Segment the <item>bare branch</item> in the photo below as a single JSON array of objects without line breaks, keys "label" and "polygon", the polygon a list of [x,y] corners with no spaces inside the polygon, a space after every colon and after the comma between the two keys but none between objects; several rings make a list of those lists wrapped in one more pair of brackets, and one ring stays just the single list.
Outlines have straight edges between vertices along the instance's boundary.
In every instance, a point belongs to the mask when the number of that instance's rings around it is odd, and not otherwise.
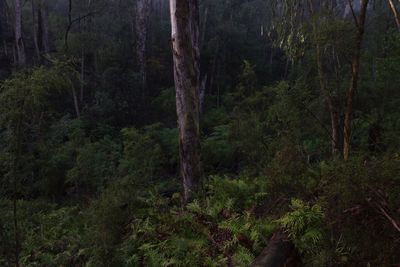
[{"label": "bare branch", "polygon": [[356,27],[359,29],[360,28],[358,19],[355,13],[353,6],[352,0],[348,0],[349,6],[351,10],[352,15],[354,19]]}]

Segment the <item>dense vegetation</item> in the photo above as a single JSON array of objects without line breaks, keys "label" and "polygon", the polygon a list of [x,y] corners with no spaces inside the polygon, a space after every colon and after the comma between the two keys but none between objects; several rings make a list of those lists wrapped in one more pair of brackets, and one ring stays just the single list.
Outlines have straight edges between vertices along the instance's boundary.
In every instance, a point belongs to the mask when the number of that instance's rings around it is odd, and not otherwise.
[{"label": "dense vegetation", "polygon": [[[204,0],[200,4],[199,36],[201,93],[200,100],[200,136],[202,180],[192,199],[183,201],[177,117],[168,1],[156,0],[53,0],[0,0],[0,183],[0,266],[249,266],[268,244],[273,233],[284,232],[294,245],[303,266],[397,266],[400,262],[400,24],[397,10],[400,6],[399,0],[343,1]],[[363,3],[366,3],[366,18],[363,24]],[[351,147],[346,154],[346,134]],[[23,19],[18,32],[18,17]],[[360,65],[355,75],[357,59]]]}]

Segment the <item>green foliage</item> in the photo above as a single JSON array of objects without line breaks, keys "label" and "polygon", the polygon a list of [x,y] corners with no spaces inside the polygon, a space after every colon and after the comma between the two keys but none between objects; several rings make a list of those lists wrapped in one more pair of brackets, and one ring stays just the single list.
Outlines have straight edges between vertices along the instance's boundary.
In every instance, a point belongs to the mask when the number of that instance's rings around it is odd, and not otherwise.
[{"label": "green foliage", "polygon": [[127,174],[133,175],[137,178],[141,177],[145,177],[152,180],[161,178],[171,167],[177,164],[178,160],[177,156],[178,146],[177,129],[172,129],[164,128],[157,124],[155,125],[148,126],[141,130],[134,128],[124,129],[122,130],[124,151],[119,167],[121,172],[126,175]]},{"label": "green foliage", "polygon": [[204,158],[204,164],[206,171],[216,170],[221,171],[232,169],[235,164],[234,160],[235,148],[230,141],[229,130],[229,125],[221,125],[214,128],[213,132],[203,141],[202,146],[202,152],[208,156]]},{"label": "green foliage", "polygon": [[254,214],[245,210],[258,203],[254,199],[254,195],[261,195],[260,188],[249,181],[232,180],[228,178],[213,177],[207,185],[207,197],[203,199],[197,199],[188,205],[186,210],[182,210],[176,203],[176,198],[169,199],[160,198],[157,194],[148,196],[144,200],[146,204],[146,214],[137,214],[131,224],[131,235],[126,239],[122,248],[123,253],[122,258],[127,260],[126,264],[136,265],[141,258],[146,266],[225,266],[230,259],[238,266],[247,266],[261,249],[265,243],[265,237],[269,235],[273,229],[271,222],[256,218]]},{"label": "green foliage", "polygon": [[[8,18],[0,23],[0,156],[0,266],[14,266],[15,241],[12,200],[16,197],[21,266],[156,266],[248,266],[267,244],[272,232],[285,230],[298,249],[305,266],[389,266],[398,264],[400,245],[395,224],[399,225],[400,101],[400,40],[391,11],[384,1],[376,1],[368,11],[361,56],[359,86],[355,94],[351,141],[351,160],[344,162],[331,153],[331,120],[325,93],[321,91],[321,79],[339,116],[339,139],[341,139],[346,95],[351,77],[350,63],[356,43],[357,30],[352,17],[344,17],[344,6],[333,1],[284,0],[224,1],[200,0],[201,34],[199,41],[201,53],[201,79],[206,78],[203,112],[200,121],[202,160],[206,178],[192,203],[182,207],[175,91],[170,44],[170,16],[167,5],[158,1],[151,8],[147,23],[146,50],[147,81],[144,87],[135,49],[138,43],[134,20],[135,1],[73,1],[70,15],[68,1],[34,1],[22,6],[24,42],[28,64],[22,68],[14,65],[14,26]],[[41,48],[43,34],[44,4],[47,4],[50,51],[34,51],[36,44]],[[68,40],[64,40],[69,14],[72,21]],[[0,0],[0,18],[10,11]],[[322,63],[322,77],[318,73],[317,55]],[[79,107],[79,117],[74,106]]]},{"label": "green foliage", "polygon": [[281,224],[283,228],[287,230],[290,238],[293,239],[296,246],[299,251],[303,253],[308,253],[313,252],[317,249],[320,244],[322,237],[324,233],[322,228],[323,224],[324,214],[320,205],[316,204],[311,206],[298,199],[292,199],[290,207],[292,211],[287,213],[277,221]]},{"label": "green foliage", "polygon": [[77,188],[81,188],[91,189],[95,191],[98,189],[103,188],[115,175],[117,169],[117,165],[120,158],[120,149],[119,145],[109,138],[106,137],[102,140],[92,143],[88,142],[76,150],[77,155],[75,160],[76,162],[68,172],[66,182],[71,183]]},{"label": "green foliage", "polygon": [[[21,253],[20,262],[24,266],[66,266],[71,265],[78,266],[82,266],[85,259],[85,250],[83,249],[83,241],[85,238],[85,226],[82,221],[82,215],[78,207],[70,206],[60,207],[54,204],[48,204],[42,201],[18,201],[18,229],[22,249]],[[11,208],[12,202],[5,200],[1,200],[0,207],[2,214],[0,224],[3,230],[1,237],[2,250],[0,254],[0,263],[5,266],[9,266],[9,262],[5,259],[10,259],[14,252],[14,230]]]}]

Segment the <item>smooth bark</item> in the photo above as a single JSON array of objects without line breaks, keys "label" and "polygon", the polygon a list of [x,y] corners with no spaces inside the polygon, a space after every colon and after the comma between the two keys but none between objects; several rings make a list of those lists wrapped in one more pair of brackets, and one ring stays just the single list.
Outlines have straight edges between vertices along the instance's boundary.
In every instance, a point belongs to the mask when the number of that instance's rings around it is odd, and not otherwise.
[{"label": "smooth bark", "polygon": [[178,121],[179,135],[180,165],[180,170],[183,181],[183,185],[184,193],[183,197],[184,203],[189,202],[198,188],[201,180],[202,174],[200,155],[199,111],[200,107],[199,95],[200,93],[200,79],[199,60],[200,56],[199,49],[199,6],[197,0],[170,0],[170,5],[172,36],[171,35],[174,66],[174,74],[176,93],[176,105]]},{"label": "smooth bark", "polygon": [[[351,81],[350,86],[347,92],[347,102],[345,114],[343,135],[344,133],[343,150],[343,154],[344,160],[348,160],[350,152],[351,128],[352,118],[353,114],[353,110],[354,94],[357,89],[358,85],[361,52],[363,39],[365,28],[365,24],[368,4],[369,0],[361,0],[361,5],[360,12],[358,18],[354,16],[356,26],[358,31],[357,32],[356,43],[351,66]],[[349,0],[350,5],[351,7],[351,0]],[[354,14],[354,10],[352,10],[353,15]]]}]

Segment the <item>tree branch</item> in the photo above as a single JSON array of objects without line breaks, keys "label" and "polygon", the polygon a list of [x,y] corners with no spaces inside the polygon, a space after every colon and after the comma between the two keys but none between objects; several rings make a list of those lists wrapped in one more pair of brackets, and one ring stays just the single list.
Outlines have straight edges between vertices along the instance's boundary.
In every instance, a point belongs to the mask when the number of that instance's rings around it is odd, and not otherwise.
[{"label": "tree branch", "polygon": [[359,29],[360,28],[358,19],[355,13],[353,6],[352,0],[348,0],[349,6],[351,10],[352,15],[354,19],[356,26]]}]

